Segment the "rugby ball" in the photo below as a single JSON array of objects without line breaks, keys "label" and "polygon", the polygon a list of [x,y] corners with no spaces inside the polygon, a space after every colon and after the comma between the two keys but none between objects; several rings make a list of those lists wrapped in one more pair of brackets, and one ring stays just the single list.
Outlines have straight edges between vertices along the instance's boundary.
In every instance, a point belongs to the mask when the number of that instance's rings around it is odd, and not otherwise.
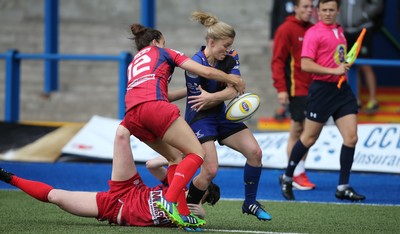
[{"label": "rugby ball", "polygon": [[226,107],[226,119],[227,119],[233,122],[243,122],[251,118],[255,113],[258,109],[260,105],[260,99],[258,95],[251,93],[245,93],[231,100]]}]

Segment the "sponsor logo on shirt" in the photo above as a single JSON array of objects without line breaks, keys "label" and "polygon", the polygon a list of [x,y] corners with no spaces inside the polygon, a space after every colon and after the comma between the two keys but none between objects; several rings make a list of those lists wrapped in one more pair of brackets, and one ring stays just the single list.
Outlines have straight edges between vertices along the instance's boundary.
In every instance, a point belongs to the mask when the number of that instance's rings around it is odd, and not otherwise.
[{"label": "sponsor logo on shirt", "polygon": [[161,210],[157,207],[156,202],[156,201],[160,199],[162,195],[162,191],[161,189],[159,190],[150,191],[149,203],[150,213],[154,222],[154,225],[166,225],[171,223],[171,222],[167,217],[164,211]]},{"label": "sponsor logo on shirt", "polygon": [[342,44],[340,44],[336,49],[336,50],[334,54],[334,59],[336,63],[337,64],[341,64],[347,62],[345,61],[346,53],[346,46]]},{"label": "sponsor logo on shirt", "polygon": [[155,79],[155,75],[154,74],[150,74],[136,79],[131,83],[128,85],[127,90],[129,90],[145,82],[150,80],[154,80]]}]

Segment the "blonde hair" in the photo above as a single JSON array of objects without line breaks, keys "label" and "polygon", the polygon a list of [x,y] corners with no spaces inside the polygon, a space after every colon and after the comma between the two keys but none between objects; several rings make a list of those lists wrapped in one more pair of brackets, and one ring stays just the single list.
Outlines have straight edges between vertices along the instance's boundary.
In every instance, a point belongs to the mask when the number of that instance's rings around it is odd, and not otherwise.
[{"label": "blonde hair", "polygon": [[205,38],[208,43],[209,38],[210,39],[219,40],[217,39],[235,38],[236,33],[233,27],[225,22],[219,21],[217,17],[209,13],[196,11],[192,13],[191,19],[198,22],[207,28],[206,32],[206,36]]}]

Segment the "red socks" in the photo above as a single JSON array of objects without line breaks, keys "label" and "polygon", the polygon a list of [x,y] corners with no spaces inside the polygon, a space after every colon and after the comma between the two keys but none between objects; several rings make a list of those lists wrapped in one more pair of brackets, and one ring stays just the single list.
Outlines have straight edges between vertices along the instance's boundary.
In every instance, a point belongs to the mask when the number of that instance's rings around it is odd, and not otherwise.
[{"label": "red socks", "polygon": [[[177,166],[172,181],[169,181],[170,183],[169,189],[165,195],[166,200],[172,202],[178,202],[178,197],[183,190],[194,175],[203,162],[203,159],[199,156],[195,154],[188,154]],[[169,172],[168,174],[173,174]],[[170,176],[172,175],[167,175]]]},{"label": "red socks", "polygon": [[[185,188],[183,188],[179,194],[177,200],[177,208],[179,213],[186,216],[190,214],[190,210],[189,210],[187,205],[186,200]],[[177,166],[175,163],[174,165],[170,165],[167,170],[167,174],[168,184],[171,184],[174,177],[174,176]]]},{"label": "red socks", "polygon": [[172,181],[174,177],[175,172],[177,167],[177,164],[173,164],[173,165],[168,166],[167,171],[167,180],[169,185],[171,185]]},{"label": "red socks", "polygon": [[29,195],[43,202],[49,202],[48,200],[48,196],[49,192],[54,188],[51,186],[41,182],[23,179],[13,175],[10,184],[20,189]]}]

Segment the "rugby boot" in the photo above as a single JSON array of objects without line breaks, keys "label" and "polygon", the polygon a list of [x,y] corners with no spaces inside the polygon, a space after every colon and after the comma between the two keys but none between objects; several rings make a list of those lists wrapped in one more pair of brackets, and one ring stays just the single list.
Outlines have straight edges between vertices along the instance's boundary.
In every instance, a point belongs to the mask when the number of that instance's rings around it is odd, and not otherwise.
[{"label": "rugby boot", "polygon": [[249,204],[243,203],[242,207],[242,211],[243,215],[245,213],[249,215],[253,215],[257,217],[260,220],[266,221],[270,221],[272,218],[270,214],[264,210],[262,205],[258,202],[256,201],[255,203],[251,204]]},{"label": "rugby boot", "polygon": [[8,172],[2,168],[0,168],[0,180],[1,180],[7,183],[10,183],[11,179],[14,174]]},{"label": "rugby boot", "polygon": [[361,201],[365,200],[366,197],[363,195],[357,193],[352,187],[349,187],[342,191],[336,190],[335,197],[341,200],[359,201]]},{"label": "rugby boot", "polygon": [[282,195],[283,195],[286,200],[295,200],[295,198],[293,192],[293,187],[292,182],[286,181],[283,178],[284,175],[283,174],[279,176],[279,181],[281,188]]}]

